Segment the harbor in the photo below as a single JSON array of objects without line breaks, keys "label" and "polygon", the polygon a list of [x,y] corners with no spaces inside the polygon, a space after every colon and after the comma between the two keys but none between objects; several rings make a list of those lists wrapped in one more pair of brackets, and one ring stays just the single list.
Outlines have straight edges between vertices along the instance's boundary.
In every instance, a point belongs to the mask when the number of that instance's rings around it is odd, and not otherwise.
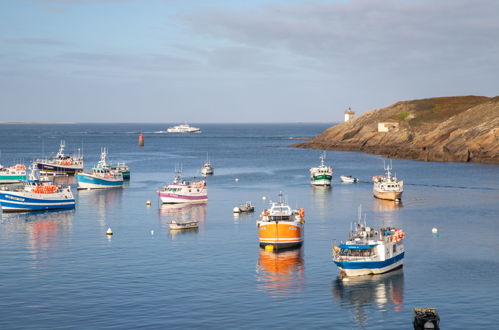
[{"label": "harbor", "polygon": [[[400,203],[374,198],[372,177],[382,173],[385,159],[379,156],[354,152],[327,151],[327,164],[335,168],[331,186],[311,186],[309,169],[317,164],[322,151],[288,148],[289,136],[314,136],[327,128],[326,124],[259,125],[255,124],[202,124],[202,134],[154,134],[169,124],[122,124],[104,125],[81,124],[56,127],[62,136],[56,136],[54,127],[42,125],[33,134],[23,125],[3,126],[0,141],[15,140],[2,149],[2,164],[16,164],[19,158],[36,159],[42,156],[42,147],[56,150],[63,136],[68,150],[83,145],[86,172],[100,161],[102,146],[106,146],[114,159],[125,162],[134,173],[121,189],[77,190],[77,179],[72,176],[56,176],[54,181],[63,186],[71,186],[76,202],[76,209],[51,212],[0,214],[0,263],[3,274],[3,288],[1,292],[2,328],[50,328],[87,327],[92,323],[98,328],[174,327],[185,328],[200,326],[200,319],[206,328],[230,328],[236,321],[243,328],[256,328],[286,324],[304,328],[383,329],[411,329],[415,308],[437,308],[441,327],[446,329],[483,328],[491,323],[496,306],[489,301],[498,295],[496,274],[499,270],[496,247],[499,182],[499,169],[493,165],[424,162],[393,159],[393,175],[404,180],[404,196]],[[360,204],[368,227],[393,233],[400,228],[406,235],[403,239],[405,255],[403,266],[383,274],[355,276],[345,280],[332,259],[333,240],[346,241]],[[293,211],[304,208],[303,241],[297,248],[272,251],[261,248],[256,223],[264,210],[279,202],[279,192],[284,203]],[[198,176],[208,153],[216,168],[214,175],[205,177],[210,199],[199,203],[163,204],[157,191],[175,181],[175,165],[182,163],[182,178]],[[233,216],[233,207],[243,205],[249,200],[256,211]],[[360,180],[354,184],[341,184],[339,174],[347,174]],[[193,228],[171,230],[171,223],[187,223],[194,221]],[[271,319],[260,317],[269,307],[276,313]],[[140,132],[147,141],[143,147],[136,144]],[[474,177],[473,181],[464,184],[462,177]],[[484,261],[489,261],[487,268],[480,268]],[[113,235],[105,235],[110,227]]]}]

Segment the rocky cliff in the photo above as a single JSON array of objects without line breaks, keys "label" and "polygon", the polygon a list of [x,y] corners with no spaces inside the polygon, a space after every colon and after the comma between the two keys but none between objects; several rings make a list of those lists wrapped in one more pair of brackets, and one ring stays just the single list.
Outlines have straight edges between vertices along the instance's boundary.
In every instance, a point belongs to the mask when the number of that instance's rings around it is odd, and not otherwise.
[{"label": "rocky cliff", "polygon": [[[449,161],[490,163],[499,164],[499,97],[490,98],[479,96],[462,96],[458,97],[442,97],[398,102],[390,106],[380,109],[368,111],[348,122],[339,124],[328,129],[318,136],[306,142],[293,145],[293,147],[306,148],[360,151],[383,155],[389,157],[429,161]],[[388,131],[383,133],[378,131],[379,123],[387,123]]]}]

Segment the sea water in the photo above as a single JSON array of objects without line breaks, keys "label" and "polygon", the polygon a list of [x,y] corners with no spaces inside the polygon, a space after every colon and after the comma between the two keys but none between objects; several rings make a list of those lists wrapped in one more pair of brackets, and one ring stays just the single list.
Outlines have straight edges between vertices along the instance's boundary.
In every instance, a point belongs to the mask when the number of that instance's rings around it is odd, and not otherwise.
[{"label": "sea water", "polygon": [[[371,177],[383,174],[384,159],[380,156],[355,152],[327,151],[326,163],[334,167],[332,188],[312,187],[309,182],[309,168],[319,165],[320,151],[290,148],[293,136],[312,137],[326,129],[330,124],[197,124],[202,134],[165,134],[168,124],[75,124],[71,125],[0,125],[1,164],[9,165],[22,161],[27,165],[36,158],[49,157],[57,152],[61,138],[66,141],[66,153],[83,152],[86,171],[98,162],[101,147],[107,147],[112,162],[127,162],[131,169],[131,181],[122,189],[99,191],[76,191],[76,183],[72,177],[57,178],[59,183],[72,185],[77,202],[76,210],[25,214],[2,214],[0,224],[0,329],[200,328],[207,329],[233,328],[378,329],[411,329],[413,307],[435,307],[439,312],[443,329],[480,329],[497,327],[496,315],[499,308],[499,165],[421,162],[393,159],[393,173],[405,182],[401,204],[373,199]],[[370,227],[389,226],[402,228],[406,232],[404,268],[386,274],[341,280],[331,257],[332,240],[346,240],[352,222],[356,221],[359,204]],[[269,201],[278,199],[279,191],[293,208],[305,208],[305,241],[302,248],[276,254],[259,248],[256,220]],[[185,177],[198,176],[206,157],[213,163],[215,174],[207,178],[209,203],[197,205],[161,206],[155,193],[159,187],[172,181],[177,166]],[[170,232],[168,225],[172,220],[185,221],[200,220],[200,227],[197,231]],[[252,201],[256,208],[255,214],[234,216],[231,209],[246,201]],[[355,184],[340,184],[339,175],[353,175],[362,181]],[[145,135],[145,147],[137,146],[139,132]],[[115,234],[110,237],[105,234],[109,226]]]}]

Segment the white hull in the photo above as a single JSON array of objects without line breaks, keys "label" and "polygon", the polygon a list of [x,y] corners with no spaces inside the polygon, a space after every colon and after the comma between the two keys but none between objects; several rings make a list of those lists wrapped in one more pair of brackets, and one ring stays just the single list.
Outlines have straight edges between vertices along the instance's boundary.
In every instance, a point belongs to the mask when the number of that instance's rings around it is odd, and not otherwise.
[{"label": "white hull", "polygon": [[122,188],[123,186],[123,184],[119,185],[114,185],[110,186],[108,185],[104,185],[92,183],[78,182],[78,189],[105,189],[118,188]]},{"label": "white hull", "polygon": [[340,267],[339,268],[339,269],[344,275],[349,276],[359,276],[373,274],[380,274],[385,273],[399,267],[403,265],[403,259],[400,260],[392,264],[382,268],[375,268],[371,269],[367,268],[363,269],[344,269]]},{"label": "white hull", "polygon": [[193,199],[188,197],[180,197],[180,196],[175,198],[169,197],[160,197],[161,200],[163,204],[167,204],[184,203],[204,203],[208,201],[208,198]]},{"label": "white hull", "polygon": [[331,180],[313,180],[315,181],[311,181],[311,184],[315,186],[330,186],[331,184]]},{"label": "white hull", "polygon": [[401,197],[403,192],[389,191],[379,191],[375,188],[374,187],[373,192],[374,197],[375,197],[379,199],[396,201],[394,200],[401,200]]}]

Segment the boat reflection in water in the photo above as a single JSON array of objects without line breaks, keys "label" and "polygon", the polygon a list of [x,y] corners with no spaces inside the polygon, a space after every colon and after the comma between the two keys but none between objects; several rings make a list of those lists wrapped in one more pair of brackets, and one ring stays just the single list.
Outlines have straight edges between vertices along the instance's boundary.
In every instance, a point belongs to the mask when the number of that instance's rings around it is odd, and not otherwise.
[{"label": "boat reflection in water", "polygon": [[181,230],[170,230],[169,225],[172,221],[179,223],[197,220],[199,223],[199,228],[203,230],[202,224],[204,223],[206,216],[206,211],[207,203],[201,203],[193,204],[189,203],[182,203],[178,204],[161,204],[159,210],[159,218],[162,229],[169,231],[171,236],[174,237],[177,235],[182,234],[197,233],[199,229],[198,228]]},{"label": "boat reflection in water", "polygon": [[274,296],[285,296],[290,293],[295,292],[302,291],[304,284],[304,264],[302,254],[302,248],[286,250],[279,252],[266,251],[263,249],[259,249],[259,258],[256,270],[258,277],[258,287],[268,292]]},{"label": "boat reflection in water", "polygon": [[75,212],[73,208],[72,210],[59,210],[25,214],[2,214],[2,232],[0,235],[0,239],[7,240],[11,237],[20,237],[19,233],[25,234],[27,249],[32,258],[31,259],[35,268],[45,264],[51,256],[51,251],[58,251],[58,246],[65,246],[64,242],[70,236],[72,229],[72,223]]},{"label": "boat reflection in water", "polygon": [[404,203],[400,202],[396,202],[387,200],[378,199],[374,199],[376,200],[373,200],[372,207],[373,211],[380,212],[389,212],[396,211],[402,208]]},{"label": "boat reflection in water", "polygon": [[[344,278],[338,277],[333,283],[332,292],[335,302],[342,307],[353,311],[355,320],[360,329],[364,329],[368,318],[367,313],[368,310],[384,310],[391,309],[395,311],[400,311],[404,308],[403,304],[404,298],[404,277],[403,268],[400,268],[384,274],[374,275],[368,275]],[[370,307],[375,304],[375,308]]]},{"label": "boat reflection in water", "polygon": [[332,195],[333,190],[331,186],[316,186],[312,185],[312,201],[314,209],[316,210],[321,217],[326,216],[331,213],[328,208],[328,204],[329,206]]},{"label": "boat reflection in water", "polygon": [[97,217],[100,225],[104,227],[107,226],[106,221],[107,214],[115,212],[115,210],[120,208],[122,203],[123,189],[98,189],[88,190],[84,189],[82,190],[78,190],[78,204],[86,207],[92,210],[94,210],[98,213]]}]

